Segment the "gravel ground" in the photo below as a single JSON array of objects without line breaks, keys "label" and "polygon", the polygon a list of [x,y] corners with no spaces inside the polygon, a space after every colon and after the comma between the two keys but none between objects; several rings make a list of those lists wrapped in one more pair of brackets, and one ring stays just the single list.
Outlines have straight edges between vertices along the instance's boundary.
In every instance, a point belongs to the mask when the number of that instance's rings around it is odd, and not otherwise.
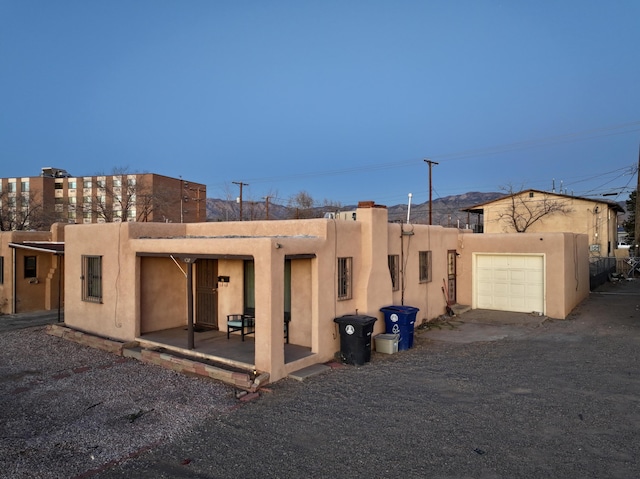
[{"label": "gravel ground", "polygon": [[232,389],[220,383],[204,379],[187,377],[159,367],[144,364],[47,335],[42,327],[0,333],[0,478],[47,478],[90,477],[92,472],[137,455],[157,444],[175,439],[205,419],[229,412],[236,404]]},{"label": "gravel ground", "polygon": [[[414,349],[393,355],[373,354],[371,363],[361,367],[344,366],[301,383],[288,379],[272,385],[256,400],[233,410],[233,392],[217,384],[161,372],[155,368],[118,359],[49,338],[34,330],[27,334],[35,349],[45,348],[58,359],[43,357],[33,365],[8,368],[18,375],[7,384],[4,359],[20,354],[21,346],[14,347],[14,354],[3,354],[2,425],[10,424],[9,438],[2,437],[3,450],[12,451],[3,469],[15,477],[71,477],[90,470],[81,477],[114,478],[222,478],[237,477],[302,478],[368,477],[377,478],[540,478],[625,478],[638,477],[640,450],[640,281],[607,286],[603,292],[594,294],[565,321],[500,317],[488,312],[473,311],[461,316],[447,339],[440,330],[418,334]],[[87,363],[88,358],[102,358],[106,366],[100,387],[85,397],[83,383],[61,383],[39,392],[38,378],[56,375]],[[77,393],[78,398],[57,400],[66,413],[50,412],[62,387]],[[52,365],[79,353],[81,358],[63,367]],[[154,409],[130,424],[127,414]],[[1,345],[23,341],[18,333],[11,340],[0,336]],[[495,325],[505,324],[506,335],[495,335]],[[16,414],[6,415],[6,407],[14,401]],[[189,412],[172,415],[177,406]],[[17,393],[19,385],[33,390]],[[481,328],[491,329],[483,340]],[[117,387],[105,384],[115,379]]]}]

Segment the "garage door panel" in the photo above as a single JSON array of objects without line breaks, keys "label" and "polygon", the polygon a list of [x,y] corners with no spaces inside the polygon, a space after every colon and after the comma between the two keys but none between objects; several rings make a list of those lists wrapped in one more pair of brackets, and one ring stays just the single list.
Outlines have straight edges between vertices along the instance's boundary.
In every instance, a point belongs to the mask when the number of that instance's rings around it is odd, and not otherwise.
[{"label": "garage door panel", "polygon": [[509,271],[505,269],[497,269],[493,271],[493,275],[492,279],[495,281],[501,281],[505,282],[509,281]]},{"label": "garage door panel", "polygon": [[526,268],[527,264],[526,257],[518,256],[506,256],[507,259],[508,257],[508,264],[510,268]]},{"label": "garage door panel", "polygon": [[520,269],[516,270],[512,270],[510,273],[510,281],[513,282],[524,282],[526,279],[526,272]]},{"label": "garage door panel", "polygon": [[537,255],[476,255],[476,276],[475,280],[476,292],[476,308],[521,312],[544,312],[544,257]]},{"label": "garage door panel", "polygon": [[521,284],[511,284],[509,290],[509,296],[517,298],[521,298],[526,296],[526,287],[524,284],[520,283]]}]

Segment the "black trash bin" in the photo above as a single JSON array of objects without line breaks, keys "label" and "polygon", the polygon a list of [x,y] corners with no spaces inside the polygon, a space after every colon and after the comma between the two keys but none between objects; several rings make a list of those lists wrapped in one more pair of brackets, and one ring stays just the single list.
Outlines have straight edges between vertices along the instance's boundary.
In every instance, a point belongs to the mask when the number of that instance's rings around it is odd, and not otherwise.
[{"label": "black trash bin", "polygon": [[385,316],[385,328],[387,334],[399,334],[398,351],[410,349],[413,346],[414,332],[416,317],[419,308],[401,305],[393,305],[379,309]]},{"label": "black trash bin", "polygon": [[371,360],[371,342],[374,324],[377,319],[374,317],[363,315],[345,315],[340,317],[335,318],[333,321],[339,325],[340,339],[340,353],[342,361],[348,364],[361,365]]}]

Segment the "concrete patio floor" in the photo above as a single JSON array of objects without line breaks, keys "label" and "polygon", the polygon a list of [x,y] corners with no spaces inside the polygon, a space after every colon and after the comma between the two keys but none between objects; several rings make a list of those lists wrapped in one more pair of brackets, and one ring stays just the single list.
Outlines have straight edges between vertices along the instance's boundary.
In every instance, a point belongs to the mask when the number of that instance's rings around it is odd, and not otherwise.
[{"label": "concrete patio floor", "polygon": [[[194,350],[188,350],[188,335],[186,326],[143,334],[137,340],[144,346],[161,347],[190,356],[210,358],[223,363],[246,369],[253,369],[255,362],[255,340],[253,335],[247,336],[243,342],[238,334],[233,334],[227,340],[227,333],[223,331],[213,330],[194,332]],[[285,358],[285,363],[289,363],[311,355],[311,348],[293,344],[287,344],[283,342]]]}]

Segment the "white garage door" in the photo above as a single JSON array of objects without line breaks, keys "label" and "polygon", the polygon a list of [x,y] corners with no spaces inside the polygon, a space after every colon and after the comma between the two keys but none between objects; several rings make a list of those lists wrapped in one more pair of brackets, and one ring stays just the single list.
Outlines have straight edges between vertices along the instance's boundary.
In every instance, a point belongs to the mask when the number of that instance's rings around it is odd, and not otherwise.
[{"label": "white garage door", "polygon": [[488,309],[519,312],[533,312],[544,313],[544,257],[539,255],[487,255],[476,254],[475,283],[476,288],[475,307],[479,309]]}]

